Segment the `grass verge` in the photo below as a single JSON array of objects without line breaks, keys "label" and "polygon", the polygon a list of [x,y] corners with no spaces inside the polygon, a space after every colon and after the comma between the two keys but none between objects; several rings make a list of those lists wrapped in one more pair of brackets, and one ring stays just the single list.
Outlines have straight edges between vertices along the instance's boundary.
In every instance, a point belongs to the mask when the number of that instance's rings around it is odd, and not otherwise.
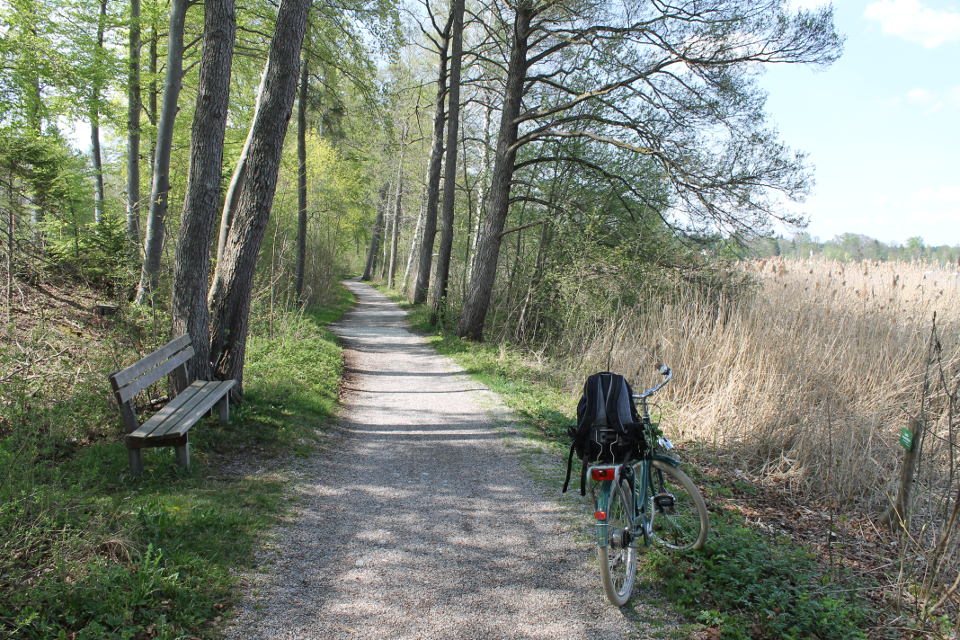
[{"label": "grass verge", "polygon": [[[29,411],[29,399],[5,407],[8,428],[0,437],[0,637],[79,640],[217,638],[219,621],[235,599],[236,569],[250,564],[257,539],[286,508],[285,480],[280,474],[254,475],[243,472],[244,460],[311,450],[316,428],[321,427],[335,408],[341,369],[341,352],[332,335],[322,326],[342,314],[353,300],[345,288],[331,307],[303,314],[274,315],[271,332],[253,332],[248,341],[245,402],[236,408],[229,426],[206,420],[192,430],[193,466],[187,473],[175,466],[172,448],[146,450],[144,475],[136,480],[128,474],[125,448],[113,438],[78,447]],[[102,399],[91,393],[86,404],[102,403]],[[83,396],[70,401],[84,407]]]},{"label": "grass verge", "polygon": [[[749,527],[743,516],[732,509],[716,506],[728,492],[719,480],[696,472],[697,459],[707,453],[687,451],[685,467],[703,491],[711,512],[711,533],[705,548],[696,552],[668,553],[654,547],[645,551],[641,572],[646,581],[659,585],[661,593],[694,625],[685,628],[696,637],[740,640],[816,638],[822,640],[850,640],[869,637],[862,630],[869,620],[877,621],[868,602],[856,596],[858,586],[850,576],[826,568],[813,553],[788,538],[772,538]],[[430,326],[428,308],[409,305],[394,292],[383,290],[409,310],[411,327],[427,335],[430,342],[440,353],[451,357],[469,373],[496,392],[522,422],[523,436],[538,440],[543,447],[565,455],[567,450],[566,426],[575,423],[576,395],[563,390],[550,381],[562,378],[554,372],[558,363],[537,363],[515,349],[463,340]]]}]

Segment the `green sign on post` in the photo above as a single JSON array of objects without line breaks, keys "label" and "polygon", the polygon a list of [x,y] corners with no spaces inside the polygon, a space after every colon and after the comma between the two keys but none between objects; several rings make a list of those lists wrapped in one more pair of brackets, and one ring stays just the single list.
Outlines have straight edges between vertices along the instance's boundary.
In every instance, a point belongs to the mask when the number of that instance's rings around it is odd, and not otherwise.
[{"label": "green sign on post", "polygon": [[906,451],[911,451],[913,446],[913,433],[907,428],[901,428],[900,433],[899,443]]}]

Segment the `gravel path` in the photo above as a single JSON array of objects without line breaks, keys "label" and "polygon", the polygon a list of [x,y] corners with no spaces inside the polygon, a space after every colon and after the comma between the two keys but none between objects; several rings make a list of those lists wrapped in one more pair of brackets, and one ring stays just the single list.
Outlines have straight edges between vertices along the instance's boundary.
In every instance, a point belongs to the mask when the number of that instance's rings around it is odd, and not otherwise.
[{"label": "gravel path", "polygon": [[227,636],[234,639],[497,639],[504,638],[583,639],[651,637],[603,599],[588,537],[574,535],[567,510],[531,479],[505,444],[489,412],[497,401],[489,392],[406,328],[404,311],[369,286],[352,281],[347,283],[360,302],[334,329],[346,347],[346,374],[342,417],[329,449],[305,463],[299,473],[300,509],[279,531],[259,573],[248,577],[249,587]]}]

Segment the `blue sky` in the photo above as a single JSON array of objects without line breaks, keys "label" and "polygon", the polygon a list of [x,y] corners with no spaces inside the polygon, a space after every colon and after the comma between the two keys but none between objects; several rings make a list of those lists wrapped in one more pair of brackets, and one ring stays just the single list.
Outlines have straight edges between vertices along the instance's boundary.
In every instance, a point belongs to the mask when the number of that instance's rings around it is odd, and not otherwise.
[{"label": "blue sky", "polygon": [[[843,57],[825,70],[792,65],[773,66],[761,78],[761,84],[769,93],[767,109],[771,121],[788,145],[806,152],[815,169],[816,185],[799,210],[809,216],[808,232],[824,241],[845,232],[860,233],[888,242],[902,243],[910,236],[921,236],[927,245],[960,245],[960,0],[843,0],[834,3],[836,28],[847,37]],[[796,7],[814,7],[826,4],[820,0],[790,0]]]}]

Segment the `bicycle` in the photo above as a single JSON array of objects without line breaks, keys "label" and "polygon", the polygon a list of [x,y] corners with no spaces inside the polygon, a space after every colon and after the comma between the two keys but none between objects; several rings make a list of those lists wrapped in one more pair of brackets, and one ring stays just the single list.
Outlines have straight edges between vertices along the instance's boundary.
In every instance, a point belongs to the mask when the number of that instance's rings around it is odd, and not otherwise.
[{"label": "bicycle", "polygon": [[632,594],[637,564],[637,542],[642,541],[645,546],[654,542],[675,550],[697,549],[703,547],[708,531],[708,515],[703,497],[692,481],[679,467],[680,461],[669,453],[674,446],[658,433],[658,425],[651,421],[648,400],[674,377],[669,367],[657,362],[657,371],[665,377],[661,383],[632,397],[640,402],[638,408],[647,445],[640,457],[621,464],[601,464],[588,467],[589,476],[594,482],[590,491],[595,497],[595,518],[601,578],[608,599],[617,606],[623,606]]}]

